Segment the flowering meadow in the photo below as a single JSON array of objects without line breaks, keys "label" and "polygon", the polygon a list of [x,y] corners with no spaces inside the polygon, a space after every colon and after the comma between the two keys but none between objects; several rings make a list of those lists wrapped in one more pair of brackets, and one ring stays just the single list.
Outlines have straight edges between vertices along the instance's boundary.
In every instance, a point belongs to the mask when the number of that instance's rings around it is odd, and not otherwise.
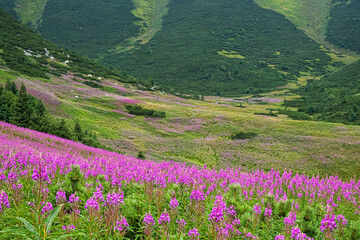
[{"label": "flowering meadow", "polygon": [[290,171],[280,172],[273,170],[266,172],[262,171],[244,172],[239,168],[213,169],[174,162],[158,162],[142,160],[99,149],[92,148],[78,143],[0,122],[0,239],[212,239],[328,239],[360,239],[360,181],[354,180],[345,181],[335,176],[321,178],[317,176],[296,175]]}]

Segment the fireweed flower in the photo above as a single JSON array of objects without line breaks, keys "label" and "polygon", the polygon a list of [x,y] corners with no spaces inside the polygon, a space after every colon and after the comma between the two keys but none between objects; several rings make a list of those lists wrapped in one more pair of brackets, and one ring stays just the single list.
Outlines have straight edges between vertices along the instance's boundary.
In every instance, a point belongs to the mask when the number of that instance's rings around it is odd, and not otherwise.
[{"label": "fireweed flower", "polygon": [[190,229],[188,233],[188,236],[197,237],[195,236],[200,236],[199,232],[198,234],[198,229],[196,228],[192,228],[194,229]]},{"label": "fireweed flower", "polygon": [[292,212],[290,212],[288,217],[285,217],[283,223],[284,221],[284,224],[288,226],[292,226],[295,225],[296,219],[296,213]]},{"label": "fireweed flower", "polygon": [[300,228],[293,227],[291,230],[291,238],[296,238],[299,234],[300,236],[301,232]]},{"label": "fireweed flower", "polygon": [[285,240],[285,237],[282,235],[277,235],[275,238],[275,240]]},{"label": "fireweed flower", "polygon": [[117,230],[121,232],[124,230],[128,229],[129,224],[128,223],[126,218],[125,217],[121,217],[121,219],[116,221],[116,227],[115,225],[114,230]]},{"label": "fireweed flower", "polygon": [[74,195],[76,194],[71,194],[69,197],[69,201],[67,202],[71,203],[75,203],[79,201],[80,201],[78,196]]},{"label": "fireweed flower", "polygon": [[265,211],[264,216],[269,217],[273,216],[272,215],[272,209],[270,208],[265,208]]},{"label": "fireweed flower", "polygon": [[333,232],[336,228],[337,230],[337,225],[335,219],[336,221],[336,217],[335,215],[327,214],[324,217],[324,219],[322,219],[320,228],[321,232]]},{"label": "fireweed flower", "polygon": [[176,208],[180,205],[179,204],[176,198],[174,198],[170,200],[170,202],[169,206],[172,208]]},{"label": "fireweed flower", "polygon": [[104,202],[103,191],[100,189],[97,190],[97,191],[93,193],[93,198],[96,200],[101,200],[99,201]]},{"label": "fireweed flower", "polygon": [[180,227],[184,227],[186,225],[186,221],[183,219],[179,220],[176,220],[176,222]]},{"label": "fireweed flower", "polygon": [[53,210],[53,207],[51,202],[47,202],[42,204],[44,205],[41,211],[41,214],[45,214],[48,213],[48,212]]},{"label": "fireweed flower", "polygon": [[204,194],[204,192],[197,190],[193,190],[190,197],[191,200],[202,201],[206,200],[205,199]]},{"label": "fireweed flower", "polygon": [[346,226],[347,225],[347,221],[343,215],[337,215],[337,217],[336,218],[339,224],[339,225]]},{"label": "fireweed flower", "polygon": [[159,219],[158,220],[158,224],[161,225],[165,223],[166,225],[166,223],[170,223],[170,217],[167,211],[165,210],[161,215]]},{"label": "fireweed flower", "polygon": [[74,230],[77,228],[73,225],[65,225],[61,228],[64,230],[69,230],[67,231]]},{"label": "fireweed flower", "polygon": [[152,227],[155,223],[153,218],[151,214],[152,213],[146,213],[144,218],[143,223],[146,225],[152,225]]},{"label": "fireweed flower", "polygon": [[122,204],[124,204],[124,195],[122,194],[113,193],[113,194],[108,193],[107,196],[106,203],[103,205],[118,206]]},{"label": "fireweed flower", "polygon": [[255,205],[254,204],[253,209],[254,214],[258,215],[261,214],[261,206],[257,205]]},{"label": "fireweed flower", "polygon": [[0,212],[4,211],[5,206],[6,208],[10,208],[10,204],[8,198],[8,196],[4,190],[1,190],[0,193]]},{"label": "fireweed flower", "polygon": [[56,204],[66,203],[64,202],[68,201],[66,199],[66,195],[65,191],[58,191],[56,197]]},{"label": "fireweed flower", "polygon": [[89,210],[92,209],[94,209],[99,210],[99,206],[97,200],[93,197],[92,197],[88,199],[86,203],[85,208]]},{"label": "fireweed flower", "polygon": [[227,209],[226,204],[223,199],[223,196],[221,195],[217,195],[219,196],[216,196],[214,204],[212,211],[209,215],[209,220],[212,222],[221,222],[224,218],[224,211]]}]

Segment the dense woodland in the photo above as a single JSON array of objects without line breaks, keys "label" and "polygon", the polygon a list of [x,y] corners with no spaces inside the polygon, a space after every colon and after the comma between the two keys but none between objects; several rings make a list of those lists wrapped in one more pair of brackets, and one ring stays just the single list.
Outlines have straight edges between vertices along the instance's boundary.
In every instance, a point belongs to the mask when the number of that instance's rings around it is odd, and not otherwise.
[{"label": "dense woodland", "polygon": [[309,80],[307,86],[302,87],[298,90],[295,91],[303,97],[293,101],[286,101],[285,106],[293,107],[297,107],[299,111],[311,115],[316,119],[324,121],[339,122],[350,124],[360,124],[360,60],[346,67],[345,67],[339,71],[324,77],[320,80]]}]

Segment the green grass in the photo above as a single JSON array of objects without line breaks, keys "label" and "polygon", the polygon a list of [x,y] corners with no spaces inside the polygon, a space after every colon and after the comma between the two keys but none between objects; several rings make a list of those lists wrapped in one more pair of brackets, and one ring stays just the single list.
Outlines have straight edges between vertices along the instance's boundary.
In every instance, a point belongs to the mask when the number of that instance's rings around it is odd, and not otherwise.
[{"label": "green grass", "polygon": [[[255,112],[266,112],[268,108],[279,108],[281,103],[263,105],[257,104],[243,103],[243,108],[235,107],[236,103],[226,102],[220,97],[206,97],[206,101],[184,100],[171,95],[154,92],[145,94],[136,91],[126,97],[143,101],[139,104],[144,108],[157,110],[166,112],[166,118],[149,120],[140,116],[131,118],[111,111],[114,109],[126,111],[124,106],[116,104],[116,99],[101,92],[96,92],[98,96],[84,97],[80,89],[91,89],[84,87],[76,90],[76,83],[66,82],[68,87],[77,91],[63,90],[55,87],[66,83],[60,78],[51,78],[49,84],[34,78],[28,89],[39,89],[46,84],[49,92],[53,92],[62,97],[58,99],[61,103],[59,114],[63,117],[75,119],[79,121],[84,130],[90,130],[96,133],[101,141],[109,146],[121,151],[128,155],[136,156],[140,150],[145,154],[147,159],[158,160],[170,160],[217,167],[234,166],[240,166],[245,170],[262,169],[291,169],[297,172],[318,173],[322,175],[335,174],[348,178],[360,172],[357,164],[360,154],[358,143],[360,143],[359,126],[347,125],[332,123],[308,121],[295,121],[284,115],[277,117],[254,115]],[[231,136],[239,132],[254,132],[259,135],[250,140],[232,140]],[[263,96],[270,97],[277,97],[283,93],[279,91]],[[187,130],[189,126],[198,125],[202,126],[193,130]],[[289,99],[297,95],[289,93],[284,98]],[[0,76],[8,76],[2,70]],[[79,98],[75,99],[73,94],[79,94]]]},{"label": "green grass", "polygon": [[295,24],[298,28],[302,30],[310,37],[319,43],[324,44],[326,35],[326,30],[331,9],[332,5],[332,0],[319,0],[315,1],[299,0],[254,0],[261,7],[273,10],[282,14],[288,19]]},{"label": "green grass", "polygon": [[36,30],[41,22],[43,12],[48,1],[49,0],[30,0],[32,1],[24,0],[15,0],[15,6],[16,4],[15,10],[18,16],[22,23],[30,25]]}]

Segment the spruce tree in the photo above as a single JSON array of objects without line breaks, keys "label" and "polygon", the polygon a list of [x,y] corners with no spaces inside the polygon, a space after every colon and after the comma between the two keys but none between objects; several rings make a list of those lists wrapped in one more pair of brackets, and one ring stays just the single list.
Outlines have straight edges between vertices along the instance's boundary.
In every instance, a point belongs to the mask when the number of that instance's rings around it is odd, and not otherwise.
[{"label": "spruce tree", "polygon": [[31,106],[30,99],[26,91],[26,88],[24,84],[22,84],[19,92],[18,95],[17,101],[15,103],[13,110],[12,123],[18,126],[25,127],[30,127],[32,123],[33,107]]},{"label": "spruce tree", "polygon": [[80,125],[78,121],[76,121],[74,127],[74,132],[76,140],[81,141],[83,140],[84,136],[84,134]]},{"label": "spruce tree", "polygon": [[0,97],[0,121],[9,122],[11,123],[11,121],[13,113],[13,106],[16,100],[16,98],[12,93],[12,92],[5,90],[4,89]]},{"label": "spruce tree", "polygon": [[14,81],[7,80],[5,85],[5,89],[12,92],[15,96],[16,95],[18,91],[17,87]]},{"label": "spruce tree", "polygon": [[61,119],[59,123],[58,123],[56,127],[56,131],[55,135],[56,135],[62,138],[71,139],[72,136],[68,127],[64,119]]},{"label": "spruce tree", "polygon": [[41,100],[36,100],[35,108],[34,121],[34,128],[39,131],[48,132],[49,130],[50,120],[45,106]]}]

